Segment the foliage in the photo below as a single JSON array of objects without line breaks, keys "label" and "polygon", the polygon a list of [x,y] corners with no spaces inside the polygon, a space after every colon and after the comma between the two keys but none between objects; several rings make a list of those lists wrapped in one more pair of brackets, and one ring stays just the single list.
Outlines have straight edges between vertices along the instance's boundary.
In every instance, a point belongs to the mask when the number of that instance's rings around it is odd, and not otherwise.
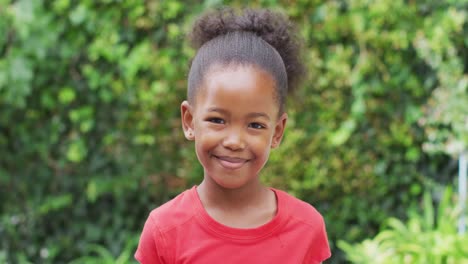
[{"label": "foliage", "polygon": [[130,239],[119,256],[115,257],[107,248],[101,245],[90,244],[88,252],[85,256],[75,259],[68,264],[79,264],[83,263],[88,264],[118,264],[137,263],[133,257],[134,251],[138,241],[138,237],[134,237],[133,239]]},{"label": "foliage", "polygon": [[412,211],[406,224],[399,219],[393,218],[388,219],[388,227],[377,234],[374,238],[365,240],[356,244],[350,244],[344,241],[338,243],[340,247],[346,252],[348,259],[354,263],[366,264],[367,263],[441,263],[468,263],[468,234],[463,235],[457,234],[457,222],[459,213],[453,205],[451,189],[447,188],[437,208],[433,204],[433,200],[430,194],[426,192],[423,197],[422,212],[418,212]]},{"label": "foliage", "polygon": [[[466,118],[466,47],[467,25],[463,1],[344,0],[254,1],[201,1],[39,0],[0,0],[0,154],[0,261],[23,263],[30,261],[45,263],[67,262],[88,254],[115,261],[132,238],[138,236],[149,211],[200,180],[202,173],[191,144],[185,141],[180,129],[179,106],[185,95],[187,65],[194,53],[183,40],[192,20],[205,9],[222,4],[260,6],[283,10],[299,25],[306,44],[303,56],[310,68],[305,84],[289,102],[289,118],[286,136],[281,147],[273,153],[262,175],[266,183],[282,188],[315,205],[325,216],[332,245],[338,238],[348,241],[356,241],[375,233],[382,222],[390,216],[403,217],[410,201],[420,196],[422,183],[444,169],[449,157],[442,155],[428,156],[422,149],[423,144],[454,141],[466,143],[466,127],[459,126]],[[442,127],[444,132],[433,139],[431,132]],[[90,245],[100,245],[96,250],[90,253]],[[340,255],[335,251],[334,261],[340,261]],[[442,99],[439,90],[451,100]],[[450,170],[445,180],[450,182]]]},{"label": "foliage", "polygon": [[[308,47],[304,56],[310,65],[310,77],[305,87],[290,105],[292,121],[289,125],[284,144],[272,156],[270,165],[265,173],[270,182],[282,184],[288,190],[318,206],[320,211],[325,213],[326,221],[330,225],[332,242],[338,239],[353,241],[373,234],[388,216],[404,217],[406,208],[410,202],[420,196],[423,183],[426,178],[440,178],[440,171],[445,171],[443,181],[450,182],[450,169],[446,170],[447,159],[440,156],[428,156],[423,151],[422,145],[430,140],[430,135],[424,133],[433,125],[420,122],[435,88],[443,84],[448,75],[444,65],[450,65],[453,60],[464,66],[458,68],[464,73],[453,76],[455,80],[466,74],[466,42],[462,36],[466,35],[466,9],[456,2],[440,1],[436,2],[418,1],[411,3],[404,1],[328,1],[317,5],[311,3],[298,7],[297,13],[289,10],[304,27],[303,31]],[[429,63],[428,55],[437,57],[438,68]],[[459,96],[457,107],[461,108],[468,103],[464,98]],[[438,107],[446,108],[450,102],[438,100]],[[432,41],[430,50],[422,44],[426,38]],[[466,108],[462,112],[452,111],[465,119]],[[431,25],[441,27],[434,36]],[[279,180],[276,175],[287,175],[287,181]],[[454,86],[444,85],[449,91]],[[447,50],[454,56],[446,56]],[[453,132],[449,126],[446,131]]]},{"label": "foliage", "polygon": [[468,46],[468,39],[458,39],[454,36],[442,34],[439,32],[449,31],[462,32],[464,26],[466,28],[468,12],[450,8],[444,13],[439,13],[431,19],[427,19],[424,24],[424,33],[419,33],[414,41],[419,55],[436,73],[437,80],[437,86],[432,93],[431,97],[426,104],[424,114],[419,121],[424,127],[427,135],[427,141],[423,148],[429,152],[443,152],[455,156],[468,149],[468,76],[466,72],[466,60],[468,56],[466,49],[460,50],[456,45]]}]

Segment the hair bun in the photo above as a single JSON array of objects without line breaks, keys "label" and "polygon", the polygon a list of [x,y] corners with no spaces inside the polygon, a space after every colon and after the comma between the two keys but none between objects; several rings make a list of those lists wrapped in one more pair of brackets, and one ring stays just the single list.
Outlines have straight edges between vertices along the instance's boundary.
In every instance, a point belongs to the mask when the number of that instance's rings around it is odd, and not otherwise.
[{"label": "hair bun", "polygon": [[298,83],[299,77],[303,76],[304,71],[304,67],[299,58],[300,48],[298,36],[293,25],[286,16],[280,13],[265,9],[246,9],[237,14],[234,9],[225,7],[220,9],[209,11],[202,15],[194,24],[190,36],[191,45],[197,49],[207,42],[219,36],[224,35],[230,32],[241,31],[252,32],[261,38],[277,50],[283,60],[288,77],[289,87],[292,91]]}]

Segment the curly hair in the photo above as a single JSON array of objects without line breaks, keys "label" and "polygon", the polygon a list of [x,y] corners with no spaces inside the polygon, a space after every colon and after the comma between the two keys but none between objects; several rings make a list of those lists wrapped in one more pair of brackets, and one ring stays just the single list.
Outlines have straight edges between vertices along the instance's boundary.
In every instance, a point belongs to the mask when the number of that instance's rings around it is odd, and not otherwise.
[{"label": "curly hair", "polygon": [[215,62],[224,65],[236,64],[257,66],[271,74],[275,80],[281,113],[283,110],[288,92],[296,88],[304,71],[304,66],[300,60],[301,45],[294,26],[284,14],[264,9],[246,9],[237,14],[231,7],[206,12],[194,23],[192,31],[189,36],[192,46],[198,50],[191,64],[188,81],[188,99],[193,101],[197,90],[202,85],[204,75]]}]

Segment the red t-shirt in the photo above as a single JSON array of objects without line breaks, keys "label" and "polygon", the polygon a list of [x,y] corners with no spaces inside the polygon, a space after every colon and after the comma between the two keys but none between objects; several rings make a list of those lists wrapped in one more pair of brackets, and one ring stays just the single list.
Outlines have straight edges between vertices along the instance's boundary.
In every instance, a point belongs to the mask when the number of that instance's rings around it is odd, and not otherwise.
[{"label": "red t-shirt", "polygon": [[272,189],[276,194],[278,206],[277,214],[271,221],[257,228],[247,229],[232,228],[221,224],[210,217],[203,207],[195,187],[193,187],[151,212],[144,226],[135,257],[141,264],[172,263],[200,263],[204,264],[219,263],[225,264],[234,263],[248,264],[253,263],[257,264],[266,263],[270,264],[279,263],[319,263],[331,256],[323,218],[314,207],[280,190]]}]

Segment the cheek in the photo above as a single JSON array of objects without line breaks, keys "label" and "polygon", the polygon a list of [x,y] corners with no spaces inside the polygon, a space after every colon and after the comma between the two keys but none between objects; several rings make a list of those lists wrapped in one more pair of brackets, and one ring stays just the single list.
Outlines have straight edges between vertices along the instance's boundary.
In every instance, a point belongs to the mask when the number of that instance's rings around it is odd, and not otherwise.
[{"label": "cheek", "polygon": [[198,137],[195,141],[195,149],[196,155],[199,161],[202,165],[203,166],[207,166],[208,162],[209,162],[210,156],[209,154],[211,150],[202,140],[199,140]]},{"label": "cheek", "polygon": [[218,141],[218,137],[217,137],[216,133],[211,133],[207,131],[202,132],[204,133],[196,133],[195,138],[195,144],[198,152],[199,151],[208,151],[215,147]]},{"label": "cheek", "polygon": [[270,152],[271,141],[271,137],[266,135],[257,138],[251,143],[251,147],[257,154],[258,155],[267,158]]}]

